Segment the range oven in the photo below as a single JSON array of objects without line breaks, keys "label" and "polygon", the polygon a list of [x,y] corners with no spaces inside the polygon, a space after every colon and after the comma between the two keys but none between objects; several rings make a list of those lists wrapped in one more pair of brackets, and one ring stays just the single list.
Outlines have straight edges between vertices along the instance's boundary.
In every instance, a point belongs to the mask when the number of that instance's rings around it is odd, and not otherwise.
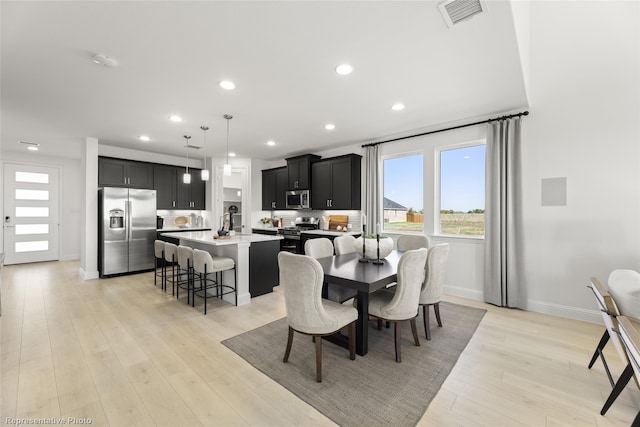
[{"label": "range oven", "polygon": [[286,209],[310,209],[310,205],[309,190],[294,190],[286,192]]},{"label": "range oven", "polygon": [[285,251],[297,254],[303,254],[303,249],[301,245],[301,232],[304,230],[313,230],[318,228],[318,224],[319,222],[317,218],[309,217],[299,217],[295,219],[294,226],[282,228],[278,229],[278,234],[283,237],[280,247],[281,251]]}]

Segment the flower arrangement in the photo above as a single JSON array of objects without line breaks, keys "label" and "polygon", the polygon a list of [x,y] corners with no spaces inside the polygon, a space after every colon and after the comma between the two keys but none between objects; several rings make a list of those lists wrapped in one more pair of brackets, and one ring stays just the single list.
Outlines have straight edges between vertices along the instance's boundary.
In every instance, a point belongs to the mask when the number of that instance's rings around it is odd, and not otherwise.
[{"label": "flower arrangement", "polygon": [[261,217],[261,221],[263,224],[267,224],[271,223],[271,218],[267,217],[263,217],[262,219]]}]

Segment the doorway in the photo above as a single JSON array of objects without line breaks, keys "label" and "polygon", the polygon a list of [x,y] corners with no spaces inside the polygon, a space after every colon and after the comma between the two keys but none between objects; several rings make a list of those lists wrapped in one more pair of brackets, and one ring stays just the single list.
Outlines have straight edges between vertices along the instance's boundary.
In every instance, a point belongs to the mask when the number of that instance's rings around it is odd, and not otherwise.
[{"label": "doorway", "polygon": [[3,233],[5,257],[5,264],[14,264],[58,260],[59,256],[59,169],[51,167],[12,163],[4,163],[4,196]]}]

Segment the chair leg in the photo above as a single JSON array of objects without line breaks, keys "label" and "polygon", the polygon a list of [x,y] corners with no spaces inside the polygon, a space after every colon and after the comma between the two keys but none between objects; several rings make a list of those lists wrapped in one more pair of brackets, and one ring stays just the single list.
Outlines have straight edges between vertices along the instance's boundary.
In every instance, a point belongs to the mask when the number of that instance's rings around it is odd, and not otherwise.
[{"label": "chair leg", "polygon": [[208,314],[207,313],[207,268],[205,263],[204,274],[204,288],[203,292],[204,298],[204,315]]},{"label": "chair leg", "polygon": [[411,319],[410,318],[410,322],[412,333],[414,338],[414,342],[416,346],[420,346],[419,337],[418,339],[415,317]]},{"label": "chair leg", "polygon": [[288,362],[288,360],[290,353],[292,345],[294,330],[289,325],[288,332],[288,337],[286,349],[285,354],[283,360],[284,363]]},{"label": "chair leg", "polygon": [[622,391],[633,375],[633,369],[631,363],[629,363],[619,378],[603,407],[600,413],[602,415],[604,415]]},{"label": "chair leg", "polygon": [[394,332],[395,344],[396,362],[400,363],[401,361],[401,322],[396,321],[395,323],[394,321]]},{"label": "chair leg", "polygon": [[429,317],[429,305],[423,305],[423,320],[425,332],[425,335],[427,340],[431,340],[430,326]]},{"label": "chair leg", "polygon": [[380,330],[382,329],[382,319],[378,318],[377,321],[377,329]]},{"label": "chair leg", "polygon": [[434,309],[438,326],[441,327],[442,327],[442,325],[439,308],[439,302],[438,302],[434,304]]},{"label": "chair leg", "polygon": [[316,354],[316,381],[321,383],[322,379],[322,339],[323,338],[319,337],[315,340]]},{"label": "chair leg", "polygon": [[349,342],[349,348],[350,358],[351,360],[355,360],[356,356],[355,355],[355,343],[356,327],[356,323],[355,321],[350,324],[348,328]]},{"label": "chair leg", "polygon": [[640,427],[640,412],[638,412],[638,413],[634,419],[631,425],[631,427]]},{"label": "chair leg", "polygon": [[607,329],[606,328],[597,347],[588,366],[589,369],[591,369],[600,354],[601,350],[604,348],[608,341],[610,337],[609,333]]}]

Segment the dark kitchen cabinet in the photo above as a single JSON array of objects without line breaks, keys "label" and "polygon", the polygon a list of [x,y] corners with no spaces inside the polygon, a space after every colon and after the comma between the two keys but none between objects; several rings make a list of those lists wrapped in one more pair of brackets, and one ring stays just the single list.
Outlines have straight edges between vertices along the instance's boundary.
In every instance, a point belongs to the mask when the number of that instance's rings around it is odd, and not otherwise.
[{"label": "dark kitchen cabinet", "polygon": [[309,154],[305,155],[285,159],[287,160],[288,185],[287,190],[304,189],[310,189],[311,183],[310,170],[312,163],[320,159],[320,156]]},{"label": "dark kitchen cabinet", "polygon": [[286,209],[286,194],[288,182],[288,172],[287,167],[281,167],[262,171],[262,210],[282,209]]},{"label": "dark kitchen cabinet", "polygon": [[200,169],[190,168],[191,180],[190,184],[183,184],[183,175],[185,172],[185,168],[176,166],[155,164],[153,169],[154,177],[154,187],[157,193],[157,209],[191,209],[204,210],[206,207],[206,183],[201,180]]},{"label": "dark kitchen cabinet", "polygon": [[311,208],[315,210],[357,210],[361,209],[361,155],[350,154],[314,162],[311,166]]},{"label": "dark kitchen cabinet", "polygon": [[98,162],[98,185],[101,187],[116,187],[139,188],[151,189],[154,188],[153,177],[153,164],[149,163],[104,157],[99,157]]}]

